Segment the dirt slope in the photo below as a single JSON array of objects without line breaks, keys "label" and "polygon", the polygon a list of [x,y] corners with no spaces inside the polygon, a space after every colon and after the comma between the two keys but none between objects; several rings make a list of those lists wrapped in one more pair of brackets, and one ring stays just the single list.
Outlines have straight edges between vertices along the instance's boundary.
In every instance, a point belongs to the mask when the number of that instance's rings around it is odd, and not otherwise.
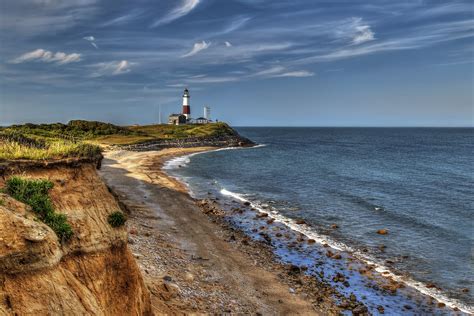
[{"label": "dirt slope", "polygon": [[[29,208],[1,193],[0,214],[0,315],[7,315],[144,315],[151,314],[150,297],[135,261],[127,245],[127,234],[125,228],[112,228],[107,221],[107,215],[120,209],[115,199],[97,175],[94,164],[81,164],[77,166],[56,166],[48,168],[34,168],[15,172],[27,177],[48,179],[55,184],[50,193],[57,212],[67,214],[69,222],[73,228],[74,235],[70,241],[63,244],[59,243],[55,234],[49,227],[37,220]],[[11,174],[7,171],[0,180],[0,188]]]}]

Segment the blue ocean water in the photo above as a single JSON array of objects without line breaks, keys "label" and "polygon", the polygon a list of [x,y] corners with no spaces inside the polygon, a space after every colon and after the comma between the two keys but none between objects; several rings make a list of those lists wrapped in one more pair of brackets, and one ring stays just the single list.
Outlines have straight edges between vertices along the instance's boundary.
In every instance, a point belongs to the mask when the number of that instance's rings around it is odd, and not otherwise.
[{"label": "blue ocean water", "polygon": [[[255,203],[268,207],[288,218],[303,218],[319,233],[360,252],[417,281],[436,284],[447,295],[472,306],[474,218],[474,129],[437,128],[236,128],[241,134],[264,146],[257,148],[215,151],[192,156],[186,167],[174,169],[173,173],[186,181],[196,196],[204,197],[210,192],[228,191],[236,193]],[[382,236],[376,233],[377,229],[387,229],[390,234]],[[382,244],[387,247],[383,251],[379,251]],[[330,228],[337,223],[338,229]]]}]

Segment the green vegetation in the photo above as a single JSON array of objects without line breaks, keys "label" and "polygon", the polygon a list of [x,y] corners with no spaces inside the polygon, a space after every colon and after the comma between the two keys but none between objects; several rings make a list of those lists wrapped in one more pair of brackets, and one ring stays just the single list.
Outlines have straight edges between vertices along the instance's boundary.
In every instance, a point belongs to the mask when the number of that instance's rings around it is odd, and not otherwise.
[{"label": "green vegetation", "polygon": [[32,209],[43,222],[53,229],[53,230],[61,241],[64,241],[70,239],[73,233],[71,226],[69,224],[65,215],[56,213],[50,198],[48,194],[49,190],[53,188],[53,183],[47,180],[32,180],[14,176],[7,180],[6,185],[6,192],[17,200],[26,204],[32,207]]},{"label": "green vegetation", "polygon": [[65,124],[60,123],[50,124],[35,124],[13,125],[9,127],[0,128],[0,159],[24,159],[37,160],[41,159],[82,158],[94,158],[100,153],[100,146],[134,144],[161,139],[180,139],[194,137],[200,138],[232,135],[236,133],[224,122],[199,125],[155,125],[120,127],[109,123],[75,120]]},{"label": "green vegetation", "polygon": [[108,223],[113,227],[119,227],[124,225],[127,219],[124,213],[119,211],[115,211],[108,216]]},{"label": "green vegetation", "polygon": [[0,133],[0,159],[26,159],[35,160],[55,158],[56,159],[76,157],[79,158],[91,158],[97,155],[101,152],[100,148],[96,145],[79,142],[79,143],[59,139],[53,140],[47,140],[45,143],[45,147],[40,148],[6,138],[2,138]]}]

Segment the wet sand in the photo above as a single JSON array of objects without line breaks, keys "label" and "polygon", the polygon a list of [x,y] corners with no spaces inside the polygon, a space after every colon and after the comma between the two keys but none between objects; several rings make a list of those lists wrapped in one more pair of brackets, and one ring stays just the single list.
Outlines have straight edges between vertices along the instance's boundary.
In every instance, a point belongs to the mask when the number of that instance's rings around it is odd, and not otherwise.
[{"label": "wet sand", "polygon": [[325,284],[321,284],[297,269],[277,263],[269,247],[251,240],[240,232],[235,230],[213,213],[219,213],[219,209],[203,212],[203,207],[187,193],[186,186],[164,173],[161,169],[165,160],[178,156],[213,149],[212,148],[180,148],[149,152],[138,152],[119,151],[107,152],[100,171],[102,177],[130,215],[127,224],[129,235],[129,245],[138,262],[147,285],[151,292],[154,311],[158,314],[169,313],[237,313],[264,314],[335,315],[340,311],[333,299],[334,290]]}]

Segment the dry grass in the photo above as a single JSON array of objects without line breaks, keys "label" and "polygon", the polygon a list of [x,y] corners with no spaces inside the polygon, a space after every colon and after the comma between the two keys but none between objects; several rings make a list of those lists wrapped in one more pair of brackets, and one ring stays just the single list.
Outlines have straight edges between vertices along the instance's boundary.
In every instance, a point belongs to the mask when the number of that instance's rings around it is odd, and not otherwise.
[{"label": "dry grass", "polygon": [[76,143],[58,139],[59,140],[48,141],[46,148],[38,148],[22,144],[18,142],[6,140],[0,140],[0,159],[6,160],[23,159],[34,160],[57,159],[73,157],[84,158],[91,158],[100,153],[100,148],[94,145],[82,143]]}]

